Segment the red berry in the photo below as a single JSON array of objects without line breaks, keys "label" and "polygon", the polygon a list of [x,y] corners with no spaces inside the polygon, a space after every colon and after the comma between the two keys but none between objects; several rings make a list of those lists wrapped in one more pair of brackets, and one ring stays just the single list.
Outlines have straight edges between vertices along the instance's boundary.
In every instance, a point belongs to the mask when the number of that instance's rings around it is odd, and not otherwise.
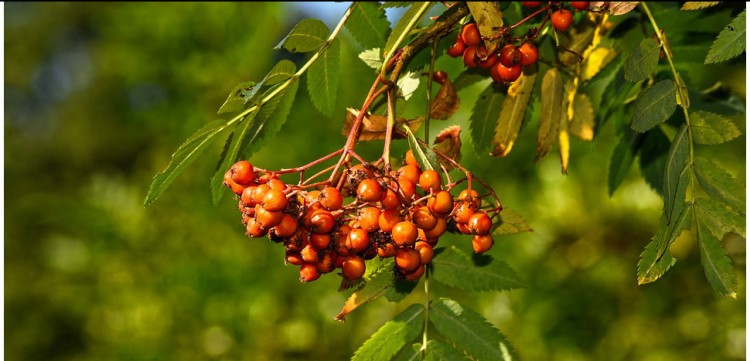
[{"label": "red berry", "polygon": [[476,23],[468,23],[462,28],[461,35],[461,39],[468,47],[472,47],[477,45],[481,42],[481,37],[477,27]]},{"label": "red berry", "polygon": [[480,67],[485,68],[489,68],[493,66],[497,62],[498,58],[497,53],[489,53],[484,45],[478,45],[476,52],[477,63]]},{"label": "red berry", "polygon": [[481,211],[473,214],[467,223],[467,224],[472,234],[484,235],[488,234],[491,229],[492,225],[492,220],[485,212]]},{"label": "red berry", "polygon": [[463,60],[465,65],[470,68],[473,68],[478,66],[478,64],[476,60],[476,53],[477,47],[475,46],[470,46],[465,49],[465,50],[463,54]]},{"label": "red berry", "polygon": [[309,240],[311,245],[312,245],[317,249],[321,250],[327,248],[329,245],[331,241],[331,236],[328,234],[322,234],[312,233]]},{"label": "red berry", "polygon": [[517,80],[520,76],[522,72],[522,67],[519,63],[511,67],[507,67],[500,62],[495,65],[495,68],[499,79],[504,82],[511,82]]},{"label": "red berry", "polygon": [[448,55],[455,58],[461,56],[466,48],[466,44],[462,41],[460,37],[459,37],[456,43],[450,47],[447,51]]},{"label": "red berry", "polygon": [[542,3],[541,1],[537,2],[538,1],[524,1],[520,3],[525,7],[527,7],[532,8],[540,6]]},{"label": "red berry", "polygon": [[499,60],[504,66],[509,68],[521,62],[521,54],[517,47],[511,44],[507,44],[502,48],[500,53]]},{"label": "red berry", "polygon": [[526,42],[520,46],[519,50],[521,54],[521,64],[524,66],[528,66],[533,64],[537,61],[539,53],[537,47],[531,42]]},{"label": "red berry", "polygon": [[570,2],[571,5],[576,9],[580,11],[587,10],[589,7],[589,2]]},{"label": "red berry", "polygon": [[551,22],[556,31],[563,32],[565,31],[572,25],[573,17],[572,13],[568,10],[562,8],[555,12],[551,16]]},{"label": "red berry", "polygon": [[331,213],[324,210],[320,210],[313,214],[310,220],[310,230],[314,233],[322,234],[326,234],[330,233],[333,228],[335,224],[335,220]]}]

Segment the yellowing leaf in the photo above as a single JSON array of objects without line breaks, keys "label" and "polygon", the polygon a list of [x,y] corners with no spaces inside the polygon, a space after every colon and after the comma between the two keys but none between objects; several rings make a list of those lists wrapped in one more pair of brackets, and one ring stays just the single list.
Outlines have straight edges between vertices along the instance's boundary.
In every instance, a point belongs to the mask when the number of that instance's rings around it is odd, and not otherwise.
[{"label": "yellowing leaf", "polygon": [[[496,6],[494,2],[484,1],[472,1],[466,3],[474,20],[476,21],[479,32],[484,39],[489,38],[497,33],[499,28],[503,27],[503,18],[502,14]],[[495,51],[499,45],[503,37],[498,37],[497,39],[491,40],[486,40],[484,42],[489,54]]]},{"label": "yellowing leaf", "polygon": [[609,2],[608,13],[612,15],[623,15],[633,10],[638,4],[638,2]]},{"label": "yellowing leaf", "polygon": [[597,74],[612,60],[617,56],[617,52],[612,49],[604,47],[598,47],[589,54],[584,61],[582,68],[581,77],[583,81],[586,81],[593,78]]},{"label": "yellowing leaf", "polygon": [[681,10],[685,11],[688,10],[698,10],[714,6],[719,4],[721,2],[717,1],[713,2],[707,1],[687,1],[689,2],[685,2],[681,8]]},{"label": "yellowing leaf", "polygon": [[556,140],[561,116],[563,113],[563,107],[564,101],[563,92],[562,77],[557,69],[551,68],[545,74],[542,81],[541,94],[541,108],[538,132],[537,133],[536,160],[542,159],[549,151]]},{"label": "yellowing leaf", "polygon": [[567,174],[567,169],[569,161],[570,142],[568,128],[568,123],[567,116],[561,114],[560,121],[560,126],[558,138],[559,148],[559,152],[561,160],[561,170],[563,174]]},{"label": "yellowing leaf", "polygon": [[[362,121],[362,127],[358,141],[382,140],[385,139],[387,122],[387,117],[379,115],[366,115]],[[348,107],[342,130],[343,135],[348,135],[355,120],[359,113],[358,110]],[[396,117],[395,124],[406,124],[414,133],[421,125],[424,118],[420,117],[413,119],[406,119],[402,117]],[[405,139],[403,135],[394,131],[392,137],[394,139]]]},{"label": "yellowing leaf", "polygon": [[531,93],[533,90],[536,77],[536,71],[530,74],[523,73],[508,89],[508,94],[503,102],[497,125],[495,129],[493,140],[493,152],[489,155],[497,157],[504,157],[510,152],[517,138],[521,126]]},{"label": "yellowing leaf", "polygon": [[595,121],[591,102],[587,95],[583,94],[578,94],[575,99],[574,104],[574,114],[570,121],[569,131],[571,135],[575,136],[583,140],[589,141],[593,140]]}]

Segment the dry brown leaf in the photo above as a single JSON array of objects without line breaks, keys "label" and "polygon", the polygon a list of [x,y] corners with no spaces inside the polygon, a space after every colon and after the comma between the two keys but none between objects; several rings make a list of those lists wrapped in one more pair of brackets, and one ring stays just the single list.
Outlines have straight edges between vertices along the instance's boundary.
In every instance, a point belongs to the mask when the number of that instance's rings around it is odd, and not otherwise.
[{"label": "dry brown leaf", "polygon": [[617,16],[618,15],[623,15],[633,10],[637,6],[639,2],[610,2],[607,10],[609,14]]},{"label": "dry brown leaf", "polygon": [[[433,149],[449,157],[459,163],[461,156],[460,151],[461,145],[460,134],[461,128],[457,125],[453,125],[446,128],[439,133],[438,134],[435,139]],[[441,164],[449,171],[454,168],[449,162],[441,158],[440,159]]]},{"label": "dry brown leaf", "polygon": [[430,119],[445,120],[451,117],[458,109],[460,104],[460,100],[450,80],[446,76],[437,94],[431,104],[430,115]]},{"label": "dry brown leaf", "polygon": [[[477,24],[478,29],[482,37],[486,39],[490,38],[497,33],[499,29],[503,26],[503,19],[502,12],[496,7],[495,2],[479,1],[471,1],[466,3],[473,17]],[[500,45],[502,38],[498,37],[497,39],[489,40],[485,40],[484,42],[489,54],[493,53]]]},{"label": "dry brown leaf", "polygon": [[[382,140],[385,139],[387,122],[387,117],[380,115],[371,115],[366,115],[362,121],[362,127],[358,141]],[[348,107],[342,130],[342,134],[346,136],[348,135],[355,120],[359,113],[358,110]],[[420,117],[414,119],[406,119],[402,117],[396,117],[395,124],[405,124],[414,132],[418,130],[424,118]],[[404,139],[404,136],[394,131],[391,139]]]}]

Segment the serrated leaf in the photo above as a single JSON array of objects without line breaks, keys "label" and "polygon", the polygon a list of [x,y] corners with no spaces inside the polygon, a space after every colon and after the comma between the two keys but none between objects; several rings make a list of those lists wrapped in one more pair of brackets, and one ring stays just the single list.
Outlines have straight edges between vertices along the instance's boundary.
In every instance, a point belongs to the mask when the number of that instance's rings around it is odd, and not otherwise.
[{"label": "serrated leaf", "polygon": [[468,361],[469,359],[460,351],[448,344],[440,341],[434,340],[429,340],[427,343],[427,349],[426,349],[424,361],[450,361],[463,360]]},{"label": "serrated leaf", "polygon": [[232,89],[224,102],[217,112],[217,114],[231,113],[238,112],[244,109],[244,107],[248,100],[257,93],[257,91],[261,88],[262,84],[255,85],[257,84],[252,81],[248,81],[239,84]]},{"label": "serrated leaf", "polygon": [[405,33],[407,33],[411,30],[409,26],[413,21],[415,25],[420,20],[416,17],[421,17],[420,13],[425,14],[434,4],[434,2],[415,2],[402,16],[396,24],[393,30],[390,34],[383,49],[383,55],[388,54],[401,44],[396,43],[401,36]]},{"label": "serrated leaf", "polygon": [[663,195],[664,170],[666,166],[667,155],[672,144],[661,129],[657,128],[652,131],[646,132],[644,138],[640,141],[639,158],[639,166],[642,174],[649,186],[660,195]]},{"label": "serrated leaf", "polygon": [[318,50],[325,42],[329,34],[329,30],[323,21],[313,18],[308,18],[300,21],[287,36],[276,45],[274,49],[284,48],[293,53],[297,52],[302,53],[314,51]]},{"label": "serrated leaf", "polygon": [[[385,139],[387,124],[387,120],[386,116],[367,114],[362,121],[362,127],[358,141],[382,140]],[[347,108],[342,134],[346,136],[350,131],[353,124],[360,111],[352,108]],[[396,125],[402,124],[408,126],[412,131],[416,131],[422,124],[423,118],[419,117],[415,119],[408,119],[400,117],[396,117],[395,122]],[[394,131],[391,139],[404,139],[405,135],[401,133]],[[398,128],[394,127],[394,130]]]},{"label": "serrated leaf", "polygon": [[245,141],[250,125],[257,113],[257,110],[242,118],[228,138],[215,173],[211,180],[211,185],[212,201],[215,206],[220,202],[225,192],[223,184],[225,173],[237,160],[240,149],[244,146]]},{"label": "serrated leaf", "polygon": [[647,38],[642,40],[636,48],[631,52],[626,60],[624,71],[625,71],[625,79],[632,81],[640,81],[645,79],[654,72],[659,62],[660,46],[653,38]]},{"label": "serrated leaf", "polygon": [[676,90],[673,80],[666,79],[655,84],[638,97],[634,108],[631,127],[634,130],[642,133],[667,120],[676,109],[676,98],[675,94]]},{"label": "serrated leaf", "polygon": [[[404,346],[401,350],[391,361],[422,361],[421,343],[415,343],[410,346],[408,345]],[[428,341],[428,345],[429,344],[432,340]]]},{"label": "serrated leaf", "polygon": [[542,81],[541,90],[541,108],[537,140],[535,161],[544,158],[557,140],[558,130],[563,110],[563,89],[562,78],[557,69],[551,67],[545,74]]},{"label": "serrated leaf", "polygon": [[380,7],[384,9],[387,8],[402,8],[411,6],[414,2],[406,1],[385,1]]},{"label": "serrated leaf", "polygon": [[672,221],[672,214],[675,204],[682,204],[685,197],[685,189],[686,185],[680,186],[680,183],[684,178],[687,171],[685,167],[690,154],[690,148],[687,128],[683,123],[673,141],[667,156],[663,181],[664,212],[668,223]]},{"label": "serrated leaf", "polygon": [[517,355],[503,334],[493,325],[479,314],[464,307],[455,301],[447,298],[441,298],[430,302],[431,309],[430,320],[440,334],[444,336],[453,344],[459,347],[474,360],[481,361],[487,360],[494,361],[517,360]]},{"label": "serrated leaf", "polygon": [[490,82],[484,90],[479,95],[473,107],[470,119],[470,130],[476,153],[484,153],[489,147],[492,136],[493,127],[499,116],[500,112],[505,96],[498,88],[494,82]]},{"label": "serrated leaf", "polygon": [[713,2],[707,1],[687,1],[682,5],[681,10],[685,11],[694,10],[698,10],[714,6],[719,4],[721,2],[717,1]]},{"label": "serrated leaf", "polygon": [[376,2],[364,2],[358,1],[351,4],[352,12],[349,18],[345,24],[345,26],[352,36],[365,48],[383,48],[390,30],[390,24],[383,9]]},{"label": "serrated leaf", "polygon": [[727,142],[736,138],[742,134],[732,121],[717,114],[703,111],[697,111],[690,114],[690,126],[692,133],[693,141],[698,144],[712,145]]},{"label": "serrated leaf", "polygon": [[383,57],[380,48],[374,48],[372,49],[368,49],[361,52],[358,56],[365,64],[374,69],[378,69],[382,66],[383,62]]},{"label": "serrated leaf", "polygon": [[533,231],[532,227],[528,223],[521,215],[511,209],[504,208],[498,216],[499,220],[496,228],[491,233],[496,236],[516,234],[520,233]]},{"label": "serrated leaf", "polygon": [[595,124],[594,113],[593,107],[591,101],[586,94],[578,93],[575,98],[573,107],[574,111],[574,115],[569,124],[569,133],[574,136],[582,140],[589,141],[593,140]]},{"label": "serrated leaf", "polygon": [[431,274],[434,280],[450,286],[470,291],[495,291],[508,290],[523,287],[524,283],[513,269],[507,264],[488,255],[476,255],[472,257],[452,245],[436,252],[431,264],[433,268]]},{"label": "serrated leaf", "polygon": [[706,193],[722,201],[741,214],[745,215],[745,187],[722,168],[708,159],[700,158],[694,158],[695,165],[694,169],[696,177]]},{"label": "serrated leaf", "polygon": [[[241,151],[241,158],[247,159],[266,141],[276,135],[286,121],[296,96],[299,82],[293,81],[282,91],[270,100],[261,106],[255,119],[250,125],[247,134],[249,137]],[[270,88],[269,92],[274,90]]]},{"label": "serrated leaf", "polygon": [[344,305],[341,312],[334,318],[337,320],[344,321],[347,315],[365,303],[372,301],[384,295],[386,290],[394,286],[394,277],[392,268],[384,267],[376,273],[365,283],[363,287],[354,292],[349,296]]},{"label": "serrated leaf", "polygon": [[406,132],[409,145],[417,162],[422,170],[440,170],[440,163],[438,158],[432,149],[421,146],[411,130],[405,126],[400,127]]},{"label": "serrated leaf", "polygon": [[[460,126],[456,125],[452,125],[439,132],[434,141],[433,150],[437,151],[457,162],[460,162],[461,156],[460,150],[461,146],[460,134],[461,130]],[[452,164],[441,157],[440,160],[441,164],[449,171],[454,168]]]},{"label": "serrated leaf", "polygon": [[607,10],[608,14],[617,16],[626,14],[634,9],[638,4],[638,2],[610,2]]},{"label": "serrated leaf", "polygon": [[476,68],[467,68],[462,72],[454,79],[453,86],[456,92],[461,90],[478,82],[487,82],[488,84],[492,84],[492,80],[488,78],[484,69],[478,67]]},{"label": "serrated leaf", "polygon": [[384,293],[384,297],[390,302],[398,302],[402,300],[407,296],[417,287],[418,281],[414,281],[414,282],[403,279],[400,277],[394,277],[393,286],[386,289]]},{"label": "serrated leaf", "polygon": [[431,103],[430,110],[430,118],[438,120],[447,120],[457,111],[460,105],[460,100],[450,80],[446,77],[444,81],[440,86],[440,88]]},{"label": "serrated leaf", "polygon": [[725,253],[720,240],[713,236],[701,219],[698,219],[697,234],[701,261],[706,277],[714,290],[719,294],[733,298],[737,298],[737,278],[730,260]]},{"label": "serrated leaf", "polygon": [[745,217],[735,212],[716,200],[712,198],[701,197],[696,200],[695,210],[698,218],[702,220],[716,238],[721,239],[728,233],[732,232],[736,233],[745,238]]},{"label": "serrated leaf", "polygon": [[615,50],[607,47],[600,46],[592,51],[587,57],[582,65],[581,78],[582,81],[587,81],[593,78],[613,60],[618,55]]},{"label": "serrated leaf", "polygon": [[692,222],[693,213],[693,204],[690,202],[684,202],[678,207],[679,213],[671,223],[667,224],[664,215],[660,220],[660,227],[666,228],[660,231],[656,233],[662,235],[657,242],[658,246],[657,255],[659,260],[666,253],[670,246],[679,235],[685,230],[689,228]]},{"label": "serrated leaf", "polygon": [[284,59],[274,65],[274,66],[264,78],[262,82],[263,85],[274,85],[287,80],[291,78],[296,72],[296,65],[292,62],[288,60]]},{"label": "serrated leaf", "polygon": [[676,260],[673,258],[668,250],[659,258],[657,254],[658,250],[658,237],[663,237],[665,236],[662,232],[661,236],[658,233],[645,248],[640,257],[637,267],[637,279],[638,285],[648,284],[653,282],[660,278],[664,274],[675,264]]},{"label": "serrated leaf", "polygon": [[397,83],[399,91],[397,95],[403,98],[408,101],[410,97],[414,94],[418,87],[420,82],[420,74],[417,72],[410,71],[400,77]]},{"label": "serrated leaf", "polygon": [[705,60],[705,64],[715,63],[725,61],[735,57],[741,54],[745,51],[746,41],[745,37],[746,35],[746,10],[743,10],[725,29],[721,31],[716,39],[710,48]]},{"label": "serrated leaf", "polygon": [[488,54],[495,52],[502,40],[502,37],[491,38],[497,33],[497,29],[503,28],[503,15],[496,6],[495,2],[483,1],[474,1],[470,2],[465,2],[471,14],[477,25],[477,27],[482,38],[489,39],[484,41]]},{"label": "serrated leaf", "polygon": [[360,347],[352,357],[352,361],[366,361],[370,360],[374,361],[389,360],[405,345],[409,344],[419,336],[422,329],[424,306],[417,304],[413,304],[407,308],[393,319],[387,322]]},{"label": "serrated leaf", "polygon": [[494,132],[493,141],[493,151],[490,156],[499,157],[504,157],[510,152],[517,138],[524,116],[530,96],[533,90],[536,77],[536,71],[528,74],[525,72],[514,82],[510,85],[507,95],[503,101],[497,125]]},{"label": "serrated leaf", "polygon": [[570,67],[582,60],[575,54],[582,54],[584,50],[590,46],[593,40],[596,26],[588,17],[583,17],[576,25],[572,27],[566,32],[558,32],[557,34],[560,40],[561,47],[558,47],[557,52],[558,59],[566,66]]},{"label": "serrated leaf", "polygon": [[307,72],[308,86],[308,91],[314,105],[320,112],[329,117],[333,116],[337,95],[339,75],[340,55],[339,39],[335,39],[330,44],[328,48],[309,68]]},{"label": "serrated leaf", "polygon": [[150,186],[144,202],[144,206],[148,206],[154,202],[168,187],[182,171],[198,157],[215,139],[218,134],[229,126],[227,121],[220,119],[212,122],[206,125],[194,133],[184,142],[183,142],[173,154],[170,162],[165,169],[154,177]]},{"label": "serrated leaf", "polygon": [[635,137],[629,137],[625,135],[619,138],[617,145],[616,145],[610,158],[608,178],[608,185],[610,198],[619,186],[624,180],[633,164],[635,158],[635,154],[633,150],[633,144],[635,140]]}]

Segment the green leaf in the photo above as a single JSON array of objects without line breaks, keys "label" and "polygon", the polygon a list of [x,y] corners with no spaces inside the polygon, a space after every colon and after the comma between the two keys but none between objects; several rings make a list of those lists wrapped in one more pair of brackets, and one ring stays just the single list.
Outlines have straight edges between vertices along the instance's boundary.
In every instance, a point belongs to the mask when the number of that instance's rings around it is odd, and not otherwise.
[{"label": "green leaf", "polygon": [[237,157],[241,148],[244,146],[246,137],[251,124],[257,112],[252,112],[242,119],[229,136],[215,173],[211,180],[212,203],[216,206],[221,200],[225,191],[223,184],[225,172],[238,160]]},{"label": "green leaf", "polygon": [[427,349],[425,355],[424,361],[449,361],[464,360],[468,361],[469,359],[460,351],[448,344],[440,341],[434,340],[429,340],[427,343]]},{"label": "green leaf", "polygon": [[363,285],[349,296],[343,307],[341,312],[334,318],[337,320],[344,321],[347,315],[365,303],[375,300],[383,296],[388,289],[394,286],[394,276],[392,267],[383,267],[372,275]]},{"label": "green leaf", "polygon": [[741,135],[741,133],[732,121],[717,114],[703,111],[697,111],[690,114],[690,125],[692,133],[693,141],[698,144],[711,145],[724,143],[734,139]]},{"label": "green leaf", "polygon": [[641,41],[639,45],[629,54],[625,64],[625,78],[630,81],[640,81],[645,79],[654,72],[658,64],[660,51],[660,46],[654,39],[648,38]]},{"label": "green leaf", "polygon": [[674,265],[676,261],[671,255],[667,248],[665,252],[659,259],[658,254],[658,237],[665,237],[662,235],[657,234],[647,246],[641,254],[637,267],[637,279],[638,285],[648,284],[654,282],[670,269]]},{"label": "green leaf", "polygon": [[[391,361],[422,361],[421,343],[415,343],[410,346],[408,345],[404,346],[401,350]],[[429,344],[432,340],[428,341],[428,345]]]},{"label": "green leaf", "polygon": [[464,307],[455,301],[445,298],[441,298],[430,302],[430,321],[440,333],[444,336],[453,344],[459,347],[473,359],[479,361],[489,360],[494,361],[518,359],[515,352],[501,332],[479,314]]},{"label": "green leaf", "polygon": [[296,65],[292,62],[288,60],[284,59],[275,64],[274,66],[264,78],[262,82],[263,85],[274,85],[283,81],[290,79],[296,72]]},{"label": "green leaf", "polygon": [[705,60],[705,64],[716,63],[728,60],[737,56],[745,51],[746,41],[745,37],[746,29],[746,11],[743,11],[723,30],[719,34],[715,41],[711,46]]},{"label": "green leaf", "polygon": [[299,52],[304,53],[318,50],[325,42],[329,34],[329,30],[325,23],[318,19],[312,18],[308,18],[300,21],[289,34],[276,45],[274,49],[284,48],[293,53]]},{"label": "green leaf", "polygon": [[403,346],[409,344],[419,336],[422,329],[424,306],[417,304],[413,304],[407,308],[392,320],[387,322],[374,334],[357,350],[352,358],[352,361],[365,361],[369,360],[378,361],[391,359]]},{"label": "green leaf", "polygon": [[721,243],[708,229],[701,219],[698,219],[697,233],[701,262],[706,276],[713,289],[719,294],[737,299],[737,278],[730,260],[725,253]]},{"label": "green leaf", "polygon": [[409,127],[405,125],[402,125],[402,129],[406,132],[409,145],[411,150],[421,169],[426,170],[440,170],[440,163],[438,157],[431,148],[421,146]]},{"label": "green leaf", "polygon": [[[399,302],[411,293],[417,286],[418,282],[414,282],[403,279],[399,277],[394,276],[393,278],[392,287],[385,288],[384,297],[390,302]],[[391,272],[393,269],[391,266]]]},{"label": "green leaf", "polygon": [[385,12],[376,2],[364,2],[358,1],[351,4],[352,12],[345,25],[347,29],[356,40],[366,49],[375,48],[382,48],[385,44],[388,35],[390,31],[390,23],[386,17]]},{"label": "green leaf", "polygon": [[680,186],[679,183],[684,178],[687,173],[685,166],[689,157],[689,139],[686,125],[683,124],[674,139],[668,153],[664,173],[663,184],[664,210],[668,223],[672,221],[673,208],[676,203],[680,205],[684,202],[686,185]]},{"label": "green leaf", "polygon": [[491,233],[496,236],[514,234],[534,231],[531,227],[521,215],[511,209],[503,208],[499,215],[499,222],[496,227]]},{"label": "green leaf", "polygon": [[380,7],[384,9],[387,8],[402,8],[411,6],[414,2],[406,1],[385,1]]},{"label": "green leaf", "polygon": [[695,210],[698,218],[702,220],[716,238],[722,239],[728,232],[733,232],[745,237],[745,217],[735,212],[716,200],[712,198],[701,197],[696,200]]},{"label": "green leaf", "polygon": [[407,102],[417,89],[419,85],[420,79],[420,72],[410,71],[400,77],[397,82],[398,87],[398,91],[397,95],[404,98]]},{"label": "green leaf", "polygon": [[396,43],[403,33],[411,31],[408,27],[412,21],[418,22],[420,20],[415,18],[420,14],[424,7],[427,7],[427,10],[434,5],[434,2],[415,2],[402,16],[396,24],[393,30],[387,40],[383,52],[384,55],[390,53],[392,50],[400,45]]},{"label": "green leaf", "polygon": [[661,258],[674,241],[684,230],[689,229],[692,222],[693,210],[693,202],[683,202],[679,207],[679,211],[672,223],[666,224],[664,214],[660,220],[660,227],[664,227],[666,231],[660,231],[656,234],[663,232],[663,238],[659,239],[658,242],[659,246],[657,254],[659,258]]},{"label": "green leaf", "polygon": [[212,122],[206,125],[194,133],[183,143],[178,148],[173,154],[170,162],[165,169],[154,177],[144,202],[144,206],[148,206],[152,203],[162,194],[181,172],[190,164],[207,148],[220,132],[230,125],[227,121],[220,119]]},{"label": "green leaf", "polygon": [[617,144],[614,149],[610,159],[608,179],[609,196],[611,197],[627,176],[635,158],[635,154],[633,148],[634,143],[637,138],[634,136],[628,136],[627,134],[620,137]]},{"label": "green leaf", "polygon": [[661,195],[663,194],[663,187],[664,171],[666,164],[667,155],[671,145],[669,140],[660,128],[656,128],[646,133],[643,139],[639,143],[639,165],[642,174],[647,182],[655,191]]},{"label": "green leaf", "polygon": [[676,106],[675,85],[672,80],[666,79],[655,84],[641,95],[636,102],[633,114],[631,126],[633,130],[642,133],[667,120],[675,110]]},{"label": "green leaf", "polygon": [[711,196],[721,200],[740,214],[745,214],[745,187],[722,168],[711,161],[703,158],[695,158],[695,174],[702,188]]},{"label": "green leaf", "polygon": [[328,48],[309,68],[307,72],[308,80],[307,84],[309,93],[313,103],[320,112],[329,117],[333,116],[337,95],[339,75],[340,69],[339,65],[340,49],[338,40],[334,39],[331,43]]},{"label": "green leaf", "polygon": [[435,280],[450,286],[471,291],[495,291],[508,290],[523,287],[524,283],[515,271],[507,264],[488,255],[475,255],[471,257],[454,246],[450,246],[438,251],[431,262],[433,268],[431,274]]},{"label": "green leaf", "polygon": [[511,151],[516,140],[522,124],[530,96],[533,90],[537,73],[535,71],[528,74],[525,72],[514,82],[509,86],[507,95],[503,101],[501,110],[493,138],[493,150],[490,156],[501,157],[505,156]]},{"label": "green leaf", "polygon": [[481,154],[488,150],[491,142],[494,125],[499,116],[502,104],[505,96],[492,81],[490,82],[484,90],[479,95],[473,107],[470,119],[470,128],[472,139],[476,153]]},{"label": "green leaf", "polygon": [[457,76],[453,83],[454,90],[457,92],[467,87],[479,82],[486,82],[491,85],[494,82],[488,78],[483,68],[467,68]]},{"label": "green leaf", "polygon": [[[252,153],[266,141],[276,135],[286,121],[288,115],[295,98],[299,82],[295,80],[284,90],[262,105],[257,115],[247,131],[247,140],[243,146],[241,153],[242,159],[248,159]],[[274,90],[269,89],[268,93]]]},{"label": "green leaf", "polygon": [[374,69],[378,69],[382,66],[383,62],[383,56],[379,48],[375,48],[366,50],[357,55],[365,64]]},{"label": "green leaf", "polygon": [[563,106],[564,100],[562,78],[557,69],[551,67],[545,74],[542,81],[541,90],[541,109],[537,140],[535,161],[544,158],[557,141],[557,137],[560,120],[563,115]]},{"label": "green leaf", "polygon": [[231,90],[225,101],[219,109],[217,114],[231,113],[238,112],[244,109],[245,104],[254,96],[263,84],[257,84],[252,81],[248,81],[241,83]]}]

